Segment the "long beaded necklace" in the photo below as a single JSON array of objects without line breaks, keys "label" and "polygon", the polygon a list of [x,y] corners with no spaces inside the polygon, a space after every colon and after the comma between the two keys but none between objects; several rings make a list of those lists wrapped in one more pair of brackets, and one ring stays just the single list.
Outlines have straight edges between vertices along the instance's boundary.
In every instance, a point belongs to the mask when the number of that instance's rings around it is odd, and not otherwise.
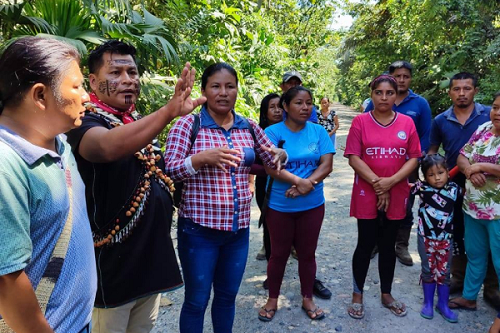
[{"label": "long beaded necklace", "polygon": [[[157,182],[164,191],[175,192],[174,183],[169,177],[164,174],[162,169],[157,164],[161,157],[156,146],[157,140],[155,139],[144,148],[133,155],[141,162],[143,170],[135,190],[121,210],[117,213],[115,218],[99,231],[93,231],[94,247],[110,246],[116,243],[121,243],[129,237],[140,221],[146,208],[151,191],[152,181]],[[100,116],[104,120],[113,127],[124,125],[122,121],[114,115],[101,109],[92,103],[85,104],[86,110]],[[136,120],[140,119],[140,115],[136,112],[129,114]],[[118,216],[125,211],[125,219],[120,220]]]}]

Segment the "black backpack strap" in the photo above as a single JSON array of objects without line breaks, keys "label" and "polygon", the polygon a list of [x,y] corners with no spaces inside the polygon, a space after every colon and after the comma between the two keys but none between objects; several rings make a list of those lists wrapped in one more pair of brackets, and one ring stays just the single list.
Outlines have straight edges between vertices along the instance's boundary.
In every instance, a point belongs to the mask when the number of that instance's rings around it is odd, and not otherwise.
[{"label": "black backpack strap", "polygon": [[[200,116],[197,114],[192,114],[193,116],[193,124],[191,130],[190,141],[190,145],[189,149],[187,153],[188,155],[192,148],[199,132],[200,124]],[[182,193],[184,184],[181,180],[181,182],[176,182],[175,185],[175,190],[173,194],[173,203],[175,207],[179,208],[182,196]]]},{"label": "black backpack strap", "polygon": [[191,149],[196,139],[199,132],[200,124],[200,116],[197,114],[193,114],[194,120],[191,132],[190,140],[191,146],[189,151],[191,151]]},{"label": "black backpack strap", "polygon": [[243,118],[245,122],[247,127],[251,134],[255,144],[257,144],[257,140],[256,135],[254,129],[252,125],[248,120],[247,118]]}]

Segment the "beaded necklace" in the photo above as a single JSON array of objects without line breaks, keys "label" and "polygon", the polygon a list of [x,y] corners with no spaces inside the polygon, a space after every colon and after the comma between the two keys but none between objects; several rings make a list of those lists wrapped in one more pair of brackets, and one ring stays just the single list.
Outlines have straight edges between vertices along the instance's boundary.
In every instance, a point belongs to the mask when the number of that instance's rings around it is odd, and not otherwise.
[{"label": "beaded necklace", "polygon": [[[134,191],[127,201],[113,219],[100,229],[93,232],[94,247],[110,246],[116,243],[121,243],[127,239],[141,220],[148,202],[148,199],[151,193],[151,182],[157,182],[163,190],[173,193],[175,190],[173,181],[163,173],[163,170],[155,164],[161,159],[160,150],[158,146],[158,140],[155,138],[150,144],[133,154],[141,163],[143,170]],[[87,103],[85,107],[87,111],[97,115],[108,123],[112,127],[122,126],[125,124],[117,116],[106,111],[92,103]],[[142,118],[138,112],[134,111],[129,115],[135,120]],[[117,216],[124,215],[121,219]]]}]

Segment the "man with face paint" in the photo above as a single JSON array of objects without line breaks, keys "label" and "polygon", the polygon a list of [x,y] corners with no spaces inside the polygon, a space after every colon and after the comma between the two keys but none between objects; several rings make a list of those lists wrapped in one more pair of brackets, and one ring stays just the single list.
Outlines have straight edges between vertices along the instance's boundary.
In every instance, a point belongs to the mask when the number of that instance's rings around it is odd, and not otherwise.
[{"label": "man with face paint", "polygon": [[140,90],[139,76],[135,60],[135,47],[118,41],[108,41],[90,53],[88,62],[90,86],[92,90],[83,123],[80,127],[68,133],[68,139],[74,152],[79,170],[86,186],[87,207],[94,241],[98,280],[98,287],[92,319],[92,332],[150,332],[156,320],[160,302],[160,293],[183,286],[170,234],[173,210],[171,196],[172,182],[164,173],[164,159],[155,138],[175,117],[185,115],[204,102],[204,97],[194,100],[190,96],[195,74],[187,63],[175,88],[175,92],[169,103],[150,115],[143,117],[134,109]]}]

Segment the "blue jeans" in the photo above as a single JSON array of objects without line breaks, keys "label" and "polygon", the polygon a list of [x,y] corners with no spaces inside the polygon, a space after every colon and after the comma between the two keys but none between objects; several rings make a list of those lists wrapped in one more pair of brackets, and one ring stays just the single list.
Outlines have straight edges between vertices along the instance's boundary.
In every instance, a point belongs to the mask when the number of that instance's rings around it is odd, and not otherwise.
[{"label": "blue jeans", "polygon": [[231,333],[235,314],[235,299],[241,283],[248,255],[249,241],[249,228],[240,229],[235,232],[218,230],[204,227],[187,218],[179,217],[178,222],[178,250],[184,277],[185,289],[185,297],[180,316],[180,333],[202,333],[205,312],[213,284],[214,296],[211,310],[214,333]]}]

